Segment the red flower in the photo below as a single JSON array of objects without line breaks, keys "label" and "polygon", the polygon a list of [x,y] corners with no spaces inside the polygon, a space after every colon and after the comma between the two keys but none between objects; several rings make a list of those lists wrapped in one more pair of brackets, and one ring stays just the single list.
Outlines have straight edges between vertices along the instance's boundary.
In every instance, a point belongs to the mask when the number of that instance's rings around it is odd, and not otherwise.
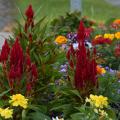
[{"label": "red flower", "polygon": [[7,40],[5,40],[4,44],[3,44],[0,57],[0,61],[3,62],[8,60],[8,56],[10,51],[10,48],[7,42]]},{"label": "red flower", "polygon": [[73,68],[74,70],[74,64],[72,60],[71,61],[70,59],[69,64],[72,70]]},{"label": "red flower", "polygon": [[12,65],[9,72],[9,80],[17,78],[16,77],[14,67],[13,65]]},{"label": "red flower", "polygon": [[[96,63],[94,57],[96,53],[96,51],[94,48],[93,53],[93,58],[91,58],[90,53],[90,51],[86,49],[84,42],[85,40],[86,33],[83,22],[81,20],[80,25],[78,31],[77,40],[78,38],[78,49],[75,51],[71,45],[69,51],[68,49],[67,57],[70,67],[73,68],[73,67],[76,69],[72,71],[76,71],[74,73],[74,84],[76,89],[84,89],[82,88],[88,89],[88,87],[92,87],[97,86],[97,81],[96,74],[97,76],[96,67]],[[73,60],[75,60],[75,64],[73,64]]]},{"label": "red flower", "polygon": [[38,73],[37,68],[35,64],[32,64],[31,69],[32,74],[36,80],[38,77]]},{"label": "red flower", "polygon": [[29,55],[27,53],[26,58],[26,63],[27,67],[29,67],[30,69],[31,65],[31,60]]},{"label": "red flower", "polygon": [[32,41],[32,34],[29,34],[29,40],[31,44]]},{"label": "red flower", "polygon": [[34,23],[33,19],[34,15],[34,12],[32,8],[32,5],[29,5],[25,13],[26,17],[27,17],[27,21],[25,22],[24,31],[27,33],[29,27],[33,28],[34,27]]},{"label": "red flower", "polygon": [[110,39],[101,37],[99,37],[97,38],[92,40],[92,45],[107,44],[111,44],[112,42]]},{"label": "red flower", "polygon": [[32,5],[29,5],[25,13],[25,14],[27,18],[27,19],[32,20],[34,15],[34,12],[32,8]]},{"label": "red flower", "polygon": [[17,37],[16,40],[12,47],[10,55],[10,69],[14,69],[15,74],[15,78],[17,78],[21,79],[21,76],[23,72],[23,59],[24,61],[23,51],[18,39]]},{"label": "red flower", "polygon": [[77,37],[77,41],[80,42],[80,41],[85,39],[85,31],[84,24],[81,20],[80,23],[80,25],[79,25]]},{"label": "red flower", "polygon": [[32,89],[32,84],[31,83],[27,83],[26,88],[27,93],[29,93]]},{"label": "red flower", "polygon": [[85,38],[89,38],[91,33],[93,30],[92,28],[85,28]]},{"label": "red flower", "polygon": [[115,49],[114,53],[116,57],[120,57],[120,44],[118,45],[117,46]]}]

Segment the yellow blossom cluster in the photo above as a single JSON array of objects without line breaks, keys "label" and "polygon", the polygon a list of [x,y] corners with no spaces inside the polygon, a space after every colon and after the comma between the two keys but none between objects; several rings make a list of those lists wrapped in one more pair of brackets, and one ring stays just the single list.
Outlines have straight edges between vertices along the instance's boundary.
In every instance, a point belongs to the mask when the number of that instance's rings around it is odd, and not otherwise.
[{"label": "yellow blossom cluster", "polygon": [[104,36],[104,38],[108,38],[112,40],[113,40],[115,36],[113,35],[115,34],[105,33]]},{"label": "yellow blossom cluster", "polygon": [[[23,95],[19,94],[14,95],[10,96],[11,100],[9,100],[9,103],[13,106],[17,106],[15,107],[19,106],[23,107],[25,110],[28,106],[28,99],[26,99]],[[11,109],[8,107],[4,109],[2,108],[0,108],[0,113],[1,117],[5,118],[3,119],[8,119],[12,118],[13,113],[13,109]]]},{"label": "yellow blossom cluster", "polygon": [[103,108],[108,106],[108,98],[101,95],[100,96],[94,95],[91,94],[89,100],[90,98],[90,104],[98,108]]},{"label": "yellow blossom cluster", "polygon": [[107,114],[104,110],[104,107],[105,109],[108,105],[108,98],[101,95],[97,96],[97,95],[90,94],[89,98],[86,98],[86,102],[89,102],[92,107],[94,108],[94,112],[100,115],[101,116],[107,116]]},{"label": "yellow blossom cluster", "polygon": [[23,95],[19,94],[14,95],[10,96],[11,100],[9,100],[9,104],[10,102],[12,106],[20,106],[24,108],[25,110],[27,108],[28,104],[28,99],[26,99]]},{"label": "yellow blossom cluster", "polygon": [[55,40],[56,43],[60,45],[68,43],[67,42],[67,38],[64,36],[60,36],[62,35],[58,36],[57,37]]},{"label": "yellow blossom cluster", "polygon": [[120,39],[120,32],[116,32],[115,34],[115,38]]},{"label": "yellow blossom cluster", "polygon": [[4,108],[6,109],[0,108],[0,113],[1,117],[2,117],[6,119],[12,118],[13,110],[14,109]]},{"label": "yellow blossom cluster", "polygon": [[115,39],[120,39],[120,32],[115,32],[117,33],[112,34],[114,33],[106,33],[102,35],[100,34],[95,36],[95,40],[96,39],[100,37],[108,38],[112,40]]}]

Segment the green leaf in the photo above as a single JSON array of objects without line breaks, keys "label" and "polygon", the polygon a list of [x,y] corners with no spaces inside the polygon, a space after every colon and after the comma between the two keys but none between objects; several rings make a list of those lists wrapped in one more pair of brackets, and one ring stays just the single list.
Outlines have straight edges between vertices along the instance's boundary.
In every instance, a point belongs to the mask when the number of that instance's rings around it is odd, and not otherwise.
[{"label": "green leaf", "polygon": [[8,90],[1,93],[0,96],[1,97],[8,93],[11,89],[8,89]]},{"label": "green leaf", "polygon": [[85,119],[84,118],[83,116],[85,115],[82,113],[76,113],[71,115],[72,120],[87,120]]},{"label": "green leaf", "polygon": [[34,113],[30,113],[27,118],[29,119],[27,120],[31,119],[29,120],[51,120],[50,117],[49,117],[46,115],[40,112],[32,112]]},{"label": "green leaf", "polygon": [[22,112],[22,120],[26,120],[26,116],[27,112],[28,111],[24,110]]},{"label": "green leaf", "polygon": [[81,97],[79,92],[77,91],[79,90],[70,90],[70,92],[77,96],[82,100],[82,97]]}]

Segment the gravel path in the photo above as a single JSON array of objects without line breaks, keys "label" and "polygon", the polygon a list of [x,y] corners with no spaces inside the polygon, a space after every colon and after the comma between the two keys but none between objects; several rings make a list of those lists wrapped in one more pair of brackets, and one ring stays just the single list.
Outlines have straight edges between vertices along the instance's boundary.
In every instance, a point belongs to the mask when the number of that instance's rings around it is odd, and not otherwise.
[{"label": "gravel path", "polygon": [[0,0],[0,30],[2,30],[5,26],[9,24],[13,21],[15,13],[14,0]]},{"label": "gravel path", "polygon": [[0,32],[0,48],[1,50],[3,43],[4,45],[4,40],[9,38],[11,36],[12,38],[12,33],[6,32]]},{"label": "gravel path", "polygon": [[113,5],[120,6],[120,0],[105,0],[108,2]]}]

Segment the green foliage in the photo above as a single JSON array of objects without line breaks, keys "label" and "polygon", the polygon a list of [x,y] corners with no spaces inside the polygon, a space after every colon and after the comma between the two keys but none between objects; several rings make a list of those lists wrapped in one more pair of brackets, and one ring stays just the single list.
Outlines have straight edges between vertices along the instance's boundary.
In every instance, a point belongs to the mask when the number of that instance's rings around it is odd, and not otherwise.
[{"label": "green foliage", "polygon": [[42,106],[38,105],[40,106],[32,105],[30,106],[29,107],[27,110],[23,110],[22,113],[22,120],[42,120],[47,119],[45,120],[50,120],[50,118],[46,115],[47,109],[43,104]]},{"label": "green foliage", "polygon": [[112,74],[116,74],[115,73],[111,73],[107,72],[104,76],[99,76],[98,81],[99,79],[99,85],[98,94],[104,95],[104,96],[108,97],[110,102],[112,103],[116,103],[119,102],[120,96],[118,92],[118,91],[120,88],[120,83],[118,81],[116,76]]},{"label": "green foliage", "polygon": [[66,13],[66,14],[65,18],[64,16],[60,16],[59,18],[55,19],[51,22],[51,28],[52,32],[56,35],[65,35],[69,32],[73,32],[76,31],[77,26],[78,27],[80,19],[80,13],[78,12],[74,12],[76,13]]}]

